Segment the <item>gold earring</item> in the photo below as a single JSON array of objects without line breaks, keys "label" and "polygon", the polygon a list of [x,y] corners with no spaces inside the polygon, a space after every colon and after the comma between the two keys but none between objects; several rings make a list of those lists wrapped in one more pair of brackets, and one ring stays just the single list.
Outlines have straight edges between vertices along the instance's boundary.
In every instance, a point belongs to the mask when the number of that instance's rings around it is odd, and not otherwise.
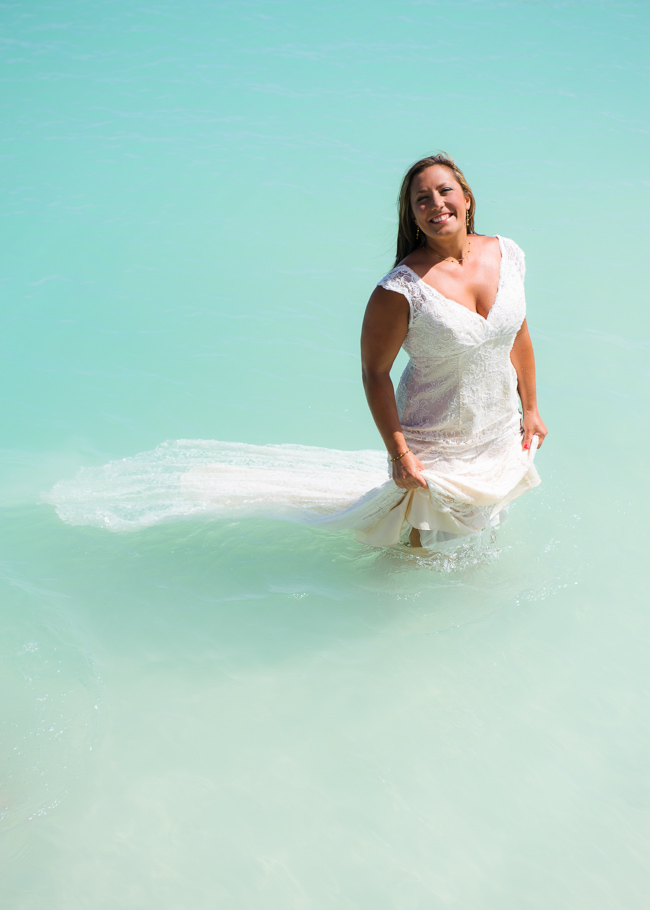
[{"label": "gold earring", "polygon": [[466,226],[469,230],[470,222],[470,215],[469,210],[466,210]]},{"label": "gold earring", "polygon": [[416,243],[419,239],[420,231],[418,225],[416,228]]}]

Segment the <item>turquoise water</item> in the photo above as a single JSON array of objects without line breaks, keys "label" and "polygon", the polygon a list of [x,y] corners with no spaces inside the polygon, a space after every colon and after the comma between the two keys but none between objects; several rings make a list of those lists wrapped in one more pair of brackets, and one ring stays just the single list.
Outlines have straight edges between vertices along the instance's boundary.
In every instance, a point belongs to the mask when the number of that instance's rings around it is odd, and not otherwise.
[{"label": "turquoise water", "polygon": [[[2,201],[4,220],[2,539],[2,890],[7,908],[344,908],[363,909],[645,908],[650,879],[649,699],[646,522],[648,311],[644,252],[648,239],[648,6],[642,3],[516,2],[235,3],[41,2],[2,4]],[[537,354],[540,408],[551,434],[536,461],[543,485],[517,502],[498,537],[458,568],[365,549],[348,538],[266,520],[167,522],[124,534],[64,523],[41,497],[59,480],[177,439],[306,444],[354,451],[380,446],[359,381],[358,333],[365,300],[393,260],[396,189],[409,162],[440,147],[457,157],[478,197],[477,230],[513,237],[527,252],[529,321]]]}]

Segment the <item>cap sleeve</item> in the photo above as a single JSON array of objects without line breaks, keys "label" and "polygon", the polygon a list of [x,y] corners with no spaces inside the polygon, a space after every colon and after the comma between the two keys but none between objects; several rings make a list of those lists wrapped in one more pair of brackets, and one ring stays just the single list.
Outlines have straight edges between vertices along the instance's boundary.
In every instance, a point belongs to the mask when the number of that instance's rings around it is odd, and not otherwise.
[{"label": "cap sleeve", "polygon": [[402,266],[398,266],[379,281],[378,285],[386,289],[400,294],[405,297],[409,305],[409,329],[416,314],[416,297],[413,279],[409,269]]},{"label": "cap sleeve", "polygon": [[525,276],[526,270],[525,253],[514,240],[507,238],[502,238],[507,249],[509,257],[512,261],[523,282]]}]

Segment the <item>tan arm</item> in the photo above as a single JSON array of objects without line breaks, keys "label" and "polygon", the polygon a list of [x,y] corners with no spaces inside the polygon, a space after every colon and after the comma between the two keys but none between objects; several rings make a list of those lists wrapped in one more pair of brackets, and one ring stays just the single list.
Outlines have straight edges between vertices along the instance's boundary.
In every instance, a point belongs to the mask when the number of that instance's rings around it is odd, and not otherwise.
[{"label": "tan arm", "polygon": [[535,364],[533,348],[526,321],[525,319],[515,339],[510,356],[517,375],[518,385],[518,392],[521,400],[523,416],[524,436],[522,442],[523,448],[529,448],[533,435],[539,435],[539,447],[543,443],[547,430],[540,417],[537,406]]},{"label": "tan arm", "polygon": [[[378,286],[371,296],[367,306],[362,329],[361,342],[362,377],[369,408],[391,458],[406,452],[407,448],[398,414],[390,371],[408,331],[409,306],[405,296]],[[393,463],[393,479],[398,486],[408,489],[426,485],[419,459],[410,452]]]}]

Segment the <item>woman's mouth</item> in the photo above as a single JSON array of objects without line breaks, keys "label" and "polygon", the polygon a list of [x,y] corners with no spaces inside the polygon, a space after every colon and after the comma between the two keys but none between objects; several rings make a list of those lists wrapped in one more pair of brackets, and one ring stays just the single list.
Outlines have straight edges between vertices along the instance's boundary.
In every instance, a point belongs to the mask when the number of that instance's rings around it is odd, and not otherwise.
[{"label": "woman's mouth", "polygon": [[446,222],[451,217],[451,213],[444,213],[437,216],[430,220],[431,223],[438,224]]}]

